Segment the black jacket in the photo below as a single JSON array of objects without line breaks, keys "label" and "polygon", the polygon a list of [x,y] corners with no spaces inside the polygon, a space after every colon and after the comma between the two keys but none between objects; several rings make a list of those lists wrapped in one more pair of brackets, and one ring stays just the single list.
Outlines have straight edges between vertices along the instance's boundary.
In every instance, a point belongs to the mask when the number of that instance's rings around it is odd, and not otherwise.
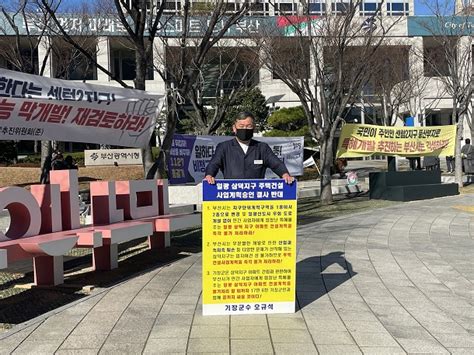
[{"label": "black jacket", "polygon": [[288,171],[285,165],[272,151],[268,144],[251,139],[246,155],[235,138],[228,141],[224,142],[218,144],[214,155],[206,168],[205,175],[216,176],[219,170],[222,171],[225,179],[264,179],[267,167],[280,177]]}]

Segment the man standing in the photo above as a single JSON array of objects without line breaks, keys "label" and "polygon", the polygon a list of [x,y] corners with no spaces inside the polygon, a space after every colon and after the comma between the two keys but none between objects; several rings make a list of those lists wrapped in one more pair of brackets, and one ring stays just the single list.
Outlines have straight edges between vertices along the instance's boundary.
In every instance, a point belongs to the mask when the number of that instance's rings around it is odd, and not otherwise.
[{"label": "man standing", "polygon": [[276,174],[285,180],[286,183],[291,183],[295,180],[289,173],[283,162],[277,157],[266,143],[260,142],[252,139],[255,127],[255,120],[253,115],[248,112],[241,112],[237,116],[234,122],[233,131],[236,137],[228,141],[218,144],[214,155],[206,168],[205,177],[208,183],[215,184],[215,177],[220,169],[222,171],[225,179],[264,179],[266,168],[270,168]]},{"label": "man standing", "polygon": [[465,141],[465,145],[462,147],[461,152],[462,159],[463,163],[463,171],[467,174],[473,174],[474,172],[474,147],[469,143],[471,143],[470,139],[467,138]]},{"label": "man standing", "polygon": [[454,173],[455,169],[455,160],[454,156],[446,156],[447,172],[450,173]]}]

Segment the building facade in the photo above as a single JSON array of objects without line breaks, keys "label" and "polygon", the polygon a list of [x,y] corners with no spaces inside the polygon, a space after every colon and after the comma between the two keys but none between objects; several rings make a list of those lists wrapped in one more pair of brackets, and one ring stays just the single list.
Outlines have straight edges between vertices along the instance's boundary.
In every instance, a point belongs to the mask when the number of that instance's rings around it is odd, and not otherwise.
[{"label": "building facade", "polygon": [[[379,7],[387,21],[394,17],[398,21],[387,37],[387,47],[395,45],[405,47],[409,78],[415,78],[424,83],[409,104],[400,106],[399,125],[404,117],[415,117],[415,125],[439,125],[451,123],[452,101],[441,79],[443,71],[433,71],[429,64],[419,53],[430,54],[439,52],[439,43],[434,39],[437,33],[428,31],[420,25],[427,17],[414,16],[414,0],[389,0],[382,3],[377,0],[364,0],[357,11],[361,22],[372,17]],[[314,16],[323,15],[337,15],[350,5],[350,0],[310,0],[307,6],[298,1],[283,0],[274,2],[263,0],[252,5],[251,11],[229,33],[219,44],[216,56],[216,63],[240,55],[246,36],[285,17],[307,14]],[[95,28],[85,28],[81,18],[73,16],[60,17],[85,48],[89,48],[91,54],[100,66],[105,68],[133,87],[135,53],[126,42],[126,31],[117,19],[95,19]],[[33,63],[33,72],[37,73],[42,69],[43,76],[85,81],[106,85],[120,85],[96,67],[82,55],[70,48],[60,36],[40,37],[40,45],[32,52],[27,52],[31,36],[26,36],[26,27],[30,30],[35,27],[35,23],[19,19],[19,28],[23,31],[22,44]],[[299,105],[298,97],[270,70],[264,66],[259,66],[251,75],[243,74],[246,68],[236,68],[233,77],[224,79],[222,83],[208,85],[203,96],[220,96],[245,78],[249,87],[258,86],[274,107],[287,107]],[[160,41],[156,41],[147,76],[146,88],[150,91],[165,92],[165,83],[156,68],[172,67],[172,48],[179,46],[176,38],[182,29],[182,19],[178,16],[181,10],[181,1],[166,1],[165,13],[170,19],[170,27],[164,32],[169,39],[166,46]],[[383,111],[373,100],[374,93],[369,90],[361,96],[361,102],[348,113],[347,120],[363,123],[380,124],[387,121]],[[9,58],[9,42],[16,40],[13,32],[8,30],[8,21],[0,20],[0,66],[18,70],[13,58]],[[457,21],[449,18],[441,25],[443,30],[463,26],[461,42],[472,51],[472,36],[474,32],[474,19],[467,17],[457,17]],[[205,21],[190,19],[189,29],[197,34],[205,28]],[[457,11],[462,12],[472,6],[472,0],[457,0]],[[237,10],[241,3],[237,1],[227,3],[230,12]],[[191,7],[201,9],[207,6],[205,2],[191,1]],[[210,65],[203,75],[212,77],[214,68]],[[464,136],[469,138],[470,132],[466,123]],[[390,117],[388,121],[393,123],[395,118]],[[472,75],[472,65],[465,69],[470,70]]]}]

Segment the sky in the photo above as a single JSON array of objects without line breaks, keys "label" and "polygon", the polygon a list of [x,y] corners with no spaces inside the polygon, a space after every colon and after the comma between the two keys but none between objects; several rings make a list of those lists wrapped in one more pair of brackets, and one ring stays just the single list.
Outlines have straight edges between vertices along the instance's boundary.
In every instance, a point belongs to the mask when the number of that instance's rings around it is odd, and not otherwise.
[{"label": "sky", "polygon": [[415,8],[414,6],[415,11],[415,15],[429,15],[431,14],[429,8],[425,4],[431,0],[415,0]]},{"label": "sky", "polygon": [[[415,8],[415,15],[430,15],[431,13],[429,9],[426,5],[428,3],[433,3],[437,1],[438,0],[414,0],[415,5],[414,10]],[[84,0],[61,0],[62,5],[72,5],[80,3]],[[10,1],[8,0],[2,0],[2,2],[6,3],[10,3]]]}]

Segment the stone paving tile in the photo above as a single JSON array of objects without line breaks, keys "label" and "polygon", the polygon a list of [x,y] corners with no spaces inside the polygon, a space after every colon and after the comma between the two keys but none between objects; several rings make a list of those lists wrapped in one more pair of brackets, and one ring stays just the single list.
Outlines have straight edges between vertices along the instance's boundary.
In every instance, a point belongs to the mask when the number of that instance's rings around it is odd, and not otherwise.
[{"label": "stone paving tile", "polygon": [[188,336],[192,327],[184,325],[157,325],[152,328],[148,338],[177,338],[188,337]]},{"label": "stone paving tile", "polygon": [[386,328],[391,335],[396,338],[417,339],[433,339],[429,332],[424,328],[420,326],[413,326],[391,325],[387,325]]},{"label": "stone paving tile", "polygon": [[297,354],[316,354],[317,352],[315,345],[312,343],[274,343],[274,350],[276,354],[292,354],[290,355]]},{"label": "stone paving tile", "polygon": [[361,321],[355,320],[347,320],[349,321],[345,321],[345,325],[350,332],[382,332],[386,331],[386,329],[382,323],[378,322]]},{"label": "stone paving tile", "polygon": [[471,348],[474,354],[474,334],[436,334],[435,337],[443,346],[448,347],[452,347]]},{"label": "stone paving tile", "polygon": [[346,332],[347,330],[346,326],[342,322],[338,317],[330,318],[314,318],[314,320],[306,317],[306,321],[309,329],[311,333],[324,332]]},{"label": "stone paving tile", "polygon": [[229,337],[229,327],[225,326],[215,325],[196,325],[191,328],[191,331],[190,338],[203,338],[216,337],[218,338]]},{"label": "stone paving tile", "polygon": [[456,355],[472,355],[473,353],[473,349],[471,348],[448,348],[451,354]]},{"label": "stone paving tile", "polygon": [[72,334],[61,344],[61,348],[68,349],[75,349],[100,348],[107,339],[107,334],[98,334],[76,335]]},{"label": "stone paving tile", "polygon": [[286,319],[282,318],[270,318],[268,319],[269,327],[272,329],[295,329],[306,330],[307,326],[303,318],[290,318]]},{"label": "stone paving tile", "polygon": [[55,325],[54,327],[42,326],[37,329],[28,336],[28,340],[64,340],[71,332],[76,324],[71,325],[65,325],[62,327]]},{"label": "stone paving tile", "polygon": [[273,354],[274,352],[270,339],[249,340],[245,339],[246,340],[240,339],[231,339],[230,343],[231,353],[234,354]]},{"label": "stone paving tile", "polygon": [[63,349],[61,348],[54,353],[56,355],[95,355],[99,353],[99,349]]},{"label": "stone paving tile", "polygon": [[355,344],[354,341],[349,332],[342,331],[338,332],[333,331],[329,332],[319,331],[317,332],[312,332],[311,334],[314,341],[319,347],[320,344],[325,345],[346,345]]},{"label": "stone paving tile", "polygon": [[194,314],[196,306],[196,304],[177,304],[165,303],[162,308],[160,312],[160,314]]},{"label": "stone paving tile", "polygon": [[138,328],[134,330],[122,330],[114,328],[107,338],[107,342],[118,343],[145,343],[149,335],[149,333],[146,329]]},{"label": "stone paving tile", "polygon": [[[230,343],[229,338],[224,338],[210,337],[208,338],[199,338],[189,339],[188,347],[186,352],[193,353],[217,353],[215,352],[224,353],[230,353]],[[245,340],[244,342],[249,342]]]},{"label": "stone paving tile", "polygon": [[362,352],[363,354],[372,355],[397,355],[408,354],[400,347],[361,347]]},{"label": "stone paving tile", "polygon": [[144,348],[144,344],[132,343],[116,343],[106,342],[100,350],[99,354],[106,354],[115,355],[119,354],[128,355],[141,355]]},{"label": "stone paving tile", "polygon": [[434,339],[413,339],[397,338],[397,340],[405,351],[409,353],[414,353],[445,354],[449,354],[449,351],[441,345]]},{"label": "stone paving tile", "polygon": [[[230,322],[230,317],[228,316],[203,316],[202,311],[198,313],[194,314],[193,322],[192,320],[193,325],[215,325],[228,326]],[[233,317],[233,319],[237,318],[239,317]]]},{"label": "stone paving tile", "polygon": [[263,339],[270,338],[270,334],[269,330],[267,326],[237,326],[233,325],[231,328],[231,339]]},{"label": "stone paving tile", "polygon": [[386,331],[381,333],[361,332],[350,332],[355,341],[359,346],[374,347],[395,347],[398,345],[394,338]]},{"label": "stone paving tile", "polygon": [[307,330],[282,329],[271,329],[270,331],[272,340],[274,343],[281,342],[288,342],[288,339],[295,343],[307,343],[312,341],[311,337]]},{"label": "stone paving tile", "polygon": [[61,342],[50,340],[38,340],[36,341],[25,341],[14,350],[12,354],[16,355],[31,354],[51,354],[55,352],[58,348]]},{"label": "stone paving tile", "polygon": [[359,347],[355,345],[317,345],[318,350],[320,355],[342,355],[340,354],[349,355],[362,354],[362,353]]},{"label": "stone paving tile", "polygon": [[153,326],[189,326],[192,324],[193,320],[193,315],[189,314],[181,314],[177,315],[165,314],[159,314],[156,319],[155,321],[155,325]]},{"label": "stone paving tile", "polygon": [[183,338],[161,338],[149,339],[146,345],[143,354],[156,354],[160,353],[164,354],[175,353],[179,353],[184,354],[186,351],[188,338],[187,337]]},{"label": "stone paving tile", "polygon": [[123,311],[119,312],[111,312],[107,310],[103,310],[100,306],[96,306],[86,315],[81,319],[79,325],[83,324],[90,325],[105,326],[114,325],[122,315]]},{"label": "stone paving tile", "polygon": [[[250,315],[246,316],[234,316],[230,317],[230,321],[232,326],[267,326],[267,319],[266,315]],[[269,318],[268,321],[269,322],[272,320],[276,320],[276,321],[280,320],[285,321],[290,321],[290,319],[274,318]],[[209,319],[209,317],[202,317],[205,319]],[[216,317],[212,317],[211,319],[218,318]]]},{"label": "stone paving tile", "polygon": [[0,339],[0,354],[9,354],[26,339],[27,339],[30,334],[41,324],[37,323],[27,327],[15,333],[11,333],[5,337]]}]

